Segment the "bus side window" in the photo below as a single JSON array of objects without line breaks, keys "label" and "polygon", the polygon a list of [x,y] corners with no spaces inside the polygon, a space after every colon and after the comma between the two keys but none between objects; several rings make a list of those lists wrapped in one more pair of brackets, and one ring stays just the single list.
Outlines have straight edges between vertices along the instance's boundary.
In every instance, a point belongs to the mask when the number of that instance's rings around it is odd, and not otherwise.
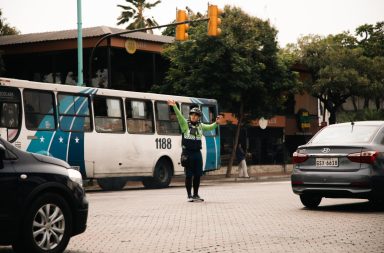
[{"label": "bus side window", "polygon": [[[215,122],[217,114],[216,111],[216,107],[212,106],[202,106],[202,123],[207,124],[211,124],[214,122]],[[216,136],[217,134],[217,127],[216,129],[209,131],[205,131],[204,134],[206,136]]]},{"label": "bus side window", "polygon": [[54,114],[55,109],[54,104],[54,97],[52,92],[43,91],[35,90],[24,90],[23,98],[24,98],[25,121],[27,129],[32,130],[54,130],[56,127],[56,120]]},{"label": "bus side window", "polygon": [[94,111],[95,123],[95,128],[97,132],[119,133],[123,133],[124,131],[123,118],[122,103],[121,99],[115,98],[111,98],[100,96],[95,96],[93,100]]},{"label": "bus side window", "polygon": [[126,107],[127,119],[127,128],[129,133],[136,134],[143,134],[154,133],[153,113],[152,102],[150,101],[139,100],[135,100],[127,99],[125,102]]},{"label": "bus side window", "polygon": [[175,113],[172,107],[171,107],[165,102],[156,102],[156,122],[157,130],[158,134],[172,135],[176,135],[181,133],[177,118]]},{"label": "bus side window", "polygon": [[9,103],[3,102],[5,103],[0,104],[0,127],[16,129],[19,128],[19,115],[20,111],[19,108],[19,104],[15,103]]},{"label": "bus side window", "polygon": [[11,142],[16,140],[20,131],[21,125],[21,97],[19,89],[11,87],[0,87],[0,130],[4,134],[1,136]]},{"label": "bus side window", "polygon": [[66,131],[77,131],[81,132],[86,131],[91,131],[90,108],[89,97],[80,95],[59,93],[58,96],[59,125],[61,130]]}]

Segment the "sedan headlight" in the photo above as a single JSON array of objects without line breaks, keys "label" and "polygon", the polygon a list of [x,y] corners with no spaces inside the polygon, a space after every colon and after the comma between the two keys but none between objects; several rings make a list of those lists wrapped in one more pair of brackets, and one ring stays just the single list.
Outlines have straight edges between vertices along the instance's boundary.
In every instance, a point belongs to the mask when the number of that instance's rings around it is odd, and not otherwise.
[{"label": "sedan headlight", "polygon": [[67,172],[68,170],[68,175],[71,180],[77,183],[82,186],[83,186],[83,182],[81,173],[78,171],[74,169],[68,169]]}]

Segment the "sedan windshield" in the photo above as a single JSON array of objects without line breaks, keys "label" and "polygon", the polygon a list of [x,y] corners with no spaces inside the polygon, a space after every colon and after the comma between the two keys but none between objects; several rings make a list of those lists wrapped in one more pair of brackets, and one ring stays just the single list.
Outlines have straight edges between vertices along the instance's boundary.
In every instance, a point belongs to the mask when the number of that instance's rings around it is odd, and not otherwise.
[{"label": "sedan windshield", "polygon": [[378,130],[380,126],[353,125],[342,125],[336,126],[328,127],[324,129],[315,136],[310,142],[312,144],[317,144],[330,143],[334,144],[357,143],[369,143],[372,139]]}]

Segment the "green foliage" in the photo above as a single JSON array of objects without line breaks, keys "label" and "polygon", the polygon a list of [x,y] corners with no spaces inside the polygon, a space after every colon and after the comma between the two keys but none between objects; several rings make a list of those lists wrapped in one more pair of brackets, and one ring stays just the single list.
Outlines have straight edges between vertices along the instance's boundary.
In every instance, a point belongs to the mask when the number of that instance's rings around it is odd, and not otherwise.
[{"label": "green foliage", "polygon": [[365,110],[361,110],[354,112],[349,112],[343,111],[338,114],[338,118],[337,122],[339,123],[355,121],[377,120],[384,120],[384,111],[380,110],[364,109]]},{"label": "green foliage", "polygon": [[379,22],[375,25],[367,24],[360,26],[356,29],[357,42],[360,48],[362,48],[364,55],[368,58],[364,66],[368,77],[370,81],[368,86],[367,86],[361,91],[361,95],[365,97],[366,102],[365,105],[367,106],[369,100],[373,100],[376,104],[377,110],[380,106],[384,99],[382,95],[384,92],[384,26],[384,22]]},{"label": "green foliage", "polygon": [[368,59],[361,48],[357,46],[357,42],[355,38],[349,34],[343,33],[334,36],[330,35],[326,37],[314,36],[307,36],[300,39],[298,45],[300,53],[299,57],[301,62],[306,65],[311,73],[312,80],[308,80],[305,84],[305,89],[312,95],[320,99],[325,104],[326,108],[331,114],[330,123],[336,123],[336,113],[342,104],[350,97],[365,89],[369,84],[369,80],[367,77],[366,66]]},{"label": "green foliage", "polygon": [[178,95],[214,98],[218,100],[223,110],[239,113],[240,104],[243,104],[245,113],[251,118],[262,116],[270,116],[277,112],[284,104],[287,92],[292,90],[296,83],[297,75],[289,70],[291,60],[287,55],[279,52],[276,40],[277,31],[266,21],[247,15],[239,8],[226,6],[222,18],[222,33],[220,37],[207,37],[207,22],[192,23],[188,32],[190,39],[184,42],[176,42],[168,46],[164,51],[164,55],[170,62],[170,67],[166,77],[166,84],[154,87],[152,91]]},{"label": "green foliage", "polygon": [[301,38],[296,45],[289,45],[288,50],[302,63],[306,65],[311,73],[312,79],[305,83],[305,87],[308,92],[322,101],[331,115],[330,120],[331,124],[336,122],[336,114],[341,105],[351,96],[360,96],[365,97],[365,106],[367,107],[370,99],[374,101],[378,110],[383,100],[384,88],[384,22],[379,22],[375,25],[364,24],[356,29],[356,36],[346,33],[337,34],[324,37],[313,35],[306,36]]},{"label": "green foliage", "polygon": [[356,29],[356,36],[358,36],[358,42],[359,44],[364,50],[365,55],[369,57],[375,57],[379,56],[384,57],[384,22],[377,22],[376,25],[369,24],[365,24],[360,26]]},{"label": "green foliage", "polygon": [[[153,17],[151,18],[147,18],[143,15],[145,10],[153,8],[161,2],[160,0],[155,1],[154,3],[150,3],[145,0],[125,0],[128,4],[127,6],[121,5],[116,5],[124,10],[118,18],[117,17],[118,21],[117,25],[126,24],[124,23],[129,23],[126,29],[131,30],[142,28],[147,28],[157,26],[158,24]],[[152,34],[152,29],[148,31]]]}]

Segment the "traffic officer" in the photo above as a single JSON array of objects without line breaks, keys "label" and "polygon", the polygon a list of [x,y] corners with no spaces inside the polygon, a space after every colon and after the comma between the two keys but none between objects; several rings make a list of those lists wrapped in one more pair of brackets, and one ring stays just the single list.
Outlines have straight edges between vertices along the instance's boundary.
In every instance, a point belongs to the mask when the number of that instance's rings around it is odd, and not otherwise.
[{"label": "traffic officer", "polygon": [[[203,131],[210,131],[216,128],[223,117],[220,115],[216,118],[216,122],[209,124],[205,124],[200,121],[202,114],[201,110],[197,107],[192,108],[189,113],[189,118],[186,120],[178,108],[174,100],[168,100],[168,105],[172,106],[176,114],[182,133],[182,155],[181,159],[182,165],[185,169],[186,178],[185,179],[185,185],[188,196],[188,201],[204,201],[198,194],[200,183],[200,178],[203,174],[203,163],[201,151],[202,145],[201,138],[202,140]],[[192,193],[192,183],[193,185],[193,196]]]}]

